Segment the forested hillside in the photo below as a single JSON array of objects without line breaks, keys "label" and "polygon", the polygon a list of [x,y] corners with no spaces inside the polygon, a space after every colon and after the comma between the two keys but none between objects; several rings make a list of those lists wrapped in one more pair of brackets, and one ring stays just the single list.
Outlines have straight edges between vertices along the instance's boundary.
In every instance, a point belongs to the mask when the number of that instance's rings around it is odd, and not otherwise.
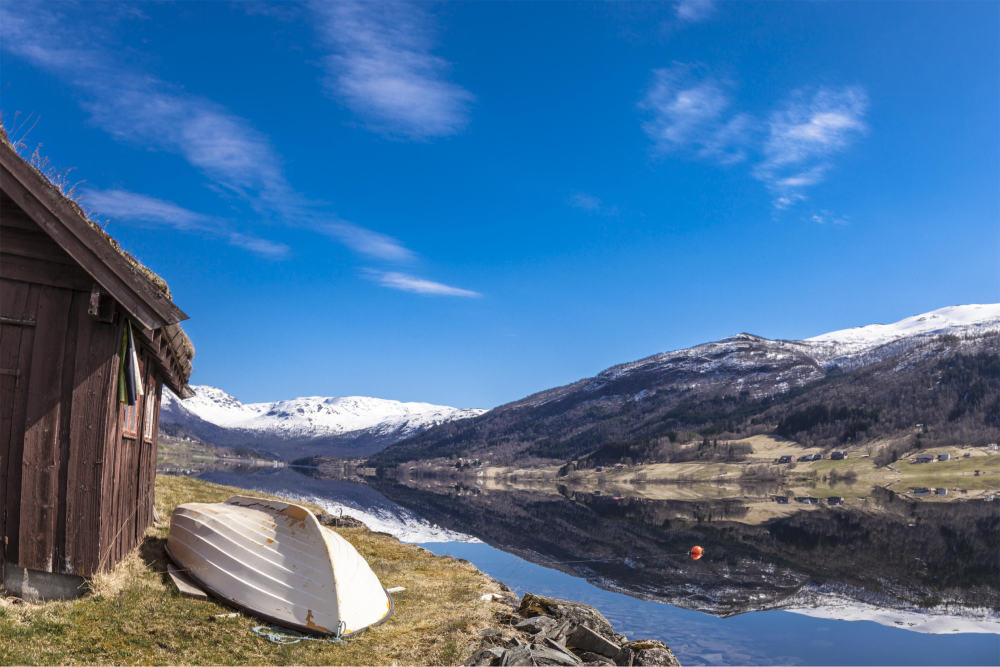
[{"label": "forested hillside", "polygon": [[[881,465],[912,448],[956,444],[981,445],[1000,440],[1000,335],[992,332],[968,336],[946,335],[910,339],[865,352],[866,364],[820,364],[805,343],[772,341],[745,334],[697,348],[609,369],[595,378],[545,392],[467,420],[441,425],[390,447],[371,459],[377,465],[392,466],[409,460],[474,456],[500,465],[563,462],[582,458],[605,463],[615,460],[658,461],[737,458],[748,453],[730,442],[754,434],[771,433],[823,449],[868,447]],[[680,446],[695,441],[699,447]]]}]

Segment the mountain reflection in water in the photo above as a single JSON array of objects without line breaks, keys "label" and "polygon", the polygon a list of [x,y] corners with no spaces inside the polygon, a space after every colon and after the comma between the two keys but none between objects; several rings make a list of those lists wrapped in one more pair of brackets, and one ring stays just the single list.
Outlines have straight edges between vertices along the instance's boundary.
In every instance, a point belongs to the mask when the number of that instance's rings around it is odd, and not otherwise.
[{"label": "mountain reflection in water", "polygon": [[[368,478],[366,482],[391,500],[448,529],[473,535],[492,545],[590,581],[602,587],[651,600],[726,617],[750,611],[815,606],[817,596],[827,594],[890,610],[948,606],[972,610],[1000,610],[1000,513],[992,502],[924,503],[910,501],[878,488],[865,504],[836,507],[817,506],[756,524],[743,522],[750,510],[746,500],[681,501],[628,498],[573,492],[561,487],[559,494],[519,490],[484,490],[460,483],[448,486]],[[696,562],[686,555],[695,544],[705,548],[705,556]]]},{"label": "mountain reflection in water", "polygon": [[[659,638],[669,643],[684,665],[775,664],[987,664],[1000,665],[1000,628],[997,551],[1000,540],[1000,510],[991,503],[913,503],[887,492],[872,496],[867,504],[842,507],[768,505],[777,516],[760,521],[761,507],[743,499],[690,501],[636,499],[562,491],[478,490],[475,482],[446,479],[396,481],[332,469],[284,468],[272,469],[216,463],[181,471],[212,482],[305,499],[366,518],[372,526],[441,553],[464,558],[518,590],[569,598],[596,605],[628,636]],[[694,562],[684,554],[696,543],[707,550],[703,559]],[[878,622],[847,623],[859,618]]]}]

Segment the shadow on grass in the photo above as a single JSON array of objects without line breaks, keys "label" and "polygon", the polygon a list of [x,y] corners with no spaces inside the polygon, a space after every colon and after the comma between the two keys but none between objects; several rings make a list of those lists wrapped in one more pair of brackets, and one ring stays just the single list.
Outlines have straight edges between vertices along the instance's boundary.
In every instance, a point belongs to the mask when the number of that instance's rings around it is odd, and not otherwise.
[{"label": "shadow on grass", "polygon": [[166,552],[166,539],[155,535],[147,534],[144,539],[139,548],[139,553],[140,557],[146,566],[158,574],[161,580],[165,585],[172,586],[167,571],[167,565],[171,562]]}]

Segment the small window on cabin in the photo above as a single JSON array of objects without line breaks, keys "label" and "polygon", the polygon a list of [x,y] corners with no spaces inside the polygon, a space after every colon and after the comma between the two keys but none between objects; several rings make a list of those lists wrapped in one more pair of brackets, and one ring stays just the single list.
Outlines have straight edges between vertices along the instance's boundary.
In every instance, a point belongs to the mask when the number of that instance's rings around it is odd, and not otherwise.
[{"label": "small window on cabin", "polygon": [[146,388],[144,424],[144,429],[143,436],[145,441],[150,442],[153,440],[153,435],[154,429],[156,385],[153,376],[149,375],[147,379]]},{"label": "small window on cabin", "polygon": [[123,405],[123,421],[122,430],[124,436],[133,438],[137,436],[137,415],[139,406],[137,401],[136,405]]}]

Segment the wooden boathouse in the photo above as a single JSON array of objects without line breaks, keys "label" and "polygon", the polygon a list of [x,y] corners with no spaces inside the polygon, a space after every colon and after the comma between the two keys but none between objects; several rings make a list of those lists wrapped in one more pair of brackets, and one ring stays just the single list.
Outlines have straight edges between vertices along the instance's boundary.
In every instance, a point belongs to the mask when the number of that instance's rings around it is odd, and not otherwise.
[{"label": "wooden boathouse", "polygon": [[[129,255],[39,170],[19,155],[0,128],[0,529],[0,584],[9,591],[27,598],[66,597],[75,594],[86,576],[109,570],[143,539],[144,531],[154,518],[154,484],[160,398],[164,384],[182,399],[193,395],[188,385],[194,348],[177,323],[188,318],[173,302],[165,282]],[[131,324],[144,392],[132,406],[119,402],[119,373],[126,322]]]}]

